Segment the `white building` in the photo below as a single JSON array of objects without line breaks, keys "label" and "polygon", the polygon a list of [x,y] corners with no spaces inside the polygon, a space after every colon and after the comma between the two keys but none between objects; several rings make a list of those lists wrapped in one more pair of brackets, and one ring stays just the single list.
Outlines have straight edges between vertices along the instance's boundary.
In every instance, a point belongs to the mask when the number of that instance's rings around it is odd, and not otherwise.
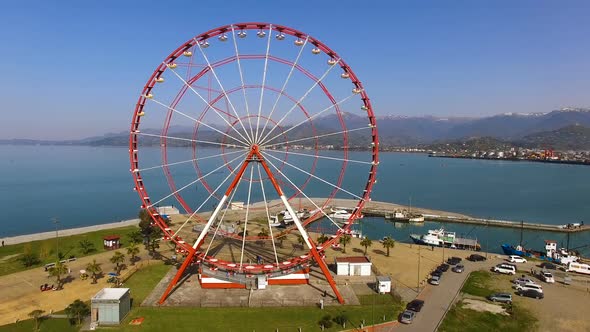
[{"label": "white building", "polygon": [[131,301],[129,288],[102,288],[91,300],[91,323],[93,326],[100,325],[118,325],[128,313],[131,308]]},{"label": "white building", "polygon": [[376,291],[380,294],[390,293],[391,291],[391,278],[386,276],[377,276]]},{"label": "white building", "polygon": [[370,276],[372,264],[366,256],[355,256],[353,257],[336,257],[337,275],[358,276]]},{"label": "white building", "polygon": [[176,215],[180,214],[179,209],[173,206],[159,206],[161,207],[157,207],[157,210],[160,215]]}]

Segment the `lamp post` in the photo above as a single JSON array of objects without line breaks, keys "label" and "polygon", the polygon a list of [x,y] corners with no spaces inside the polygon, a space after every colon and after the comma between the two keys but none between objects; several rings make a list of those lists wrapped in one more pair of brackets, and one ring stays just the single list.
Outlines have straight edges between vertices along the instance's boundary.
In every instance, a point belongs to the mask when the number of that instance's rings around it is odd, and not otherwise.
[{"label": "lamp post", "polygon": [[59,251],[58,231],[59,222],[57,218],[53,216],[52,221],[55,226],[56,238],[56,251],[57,261],[59,261],[60,260]]},{"label": "lamp post", "polygon": [[417,282],[417,291],[419,294],[420,290],[420,269],[421,261],[420,263],[421,258],[420,251],[421,245],[418,245],[418,265]]}]

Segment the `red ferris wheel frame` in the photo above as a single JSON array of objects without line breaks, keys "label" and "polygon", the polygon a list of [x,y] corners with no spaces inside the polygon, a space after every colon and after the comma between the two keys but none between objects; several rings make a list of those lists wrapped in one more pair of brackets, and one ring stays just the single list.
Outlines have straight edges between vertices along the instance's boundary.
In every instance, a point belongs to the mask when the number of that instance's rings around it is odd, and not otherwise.
[{"label": "red ferris wheel frame", "polygon": [[[214,266],[219,266],[225,263],[211,257],[206,257],[198,250],[206,235],[206,231],[202,232],[195,244],[191,246],[182,241],[175,238],[151,201],[141,177],[138,156],[138,144],[139,128],[145,105],[152,95],[152,90],[163,74],[174,61],[192,48],[207,41],[207,39],[222,35],[235,29],[240,30],[268,30],[295,37],[299,39],[303,38],[332,59],[337,60],[338,65],[353,84],[353,92],[360,95],[368,118],[371,131],[372,157],[368,180],[363,191],[362,198],[358,202],[350,218],[345,225],[344,232],[348,231],[355,219],[359,217],[366,202],[370,200],[370,194],[373,186],[376,181],[376,172],[379,161],[378,154],[378,135],[375,118],[370,101],[361,83],[350,67],[333,51],[320,41],[304,33],[285,26],[266,23],[240,23],[231,25],[227,25],[211,30],[192,38],[174,51],[160,64],[147,81],[137,102],[132,119],[129,139],[131,172],[133,176],[136,190],[142,202],[141,208],[148,212],[156,225],[181,248],[186,251],[188,255],[178,272],[161,298],[160,303],[164,301],[187,267],[195,259]],[[328,280],[340,302],[344,302],[323,260],[321,251],[328,245],[334,243],[343,232],[339,232],[337,236],[320,245],[316,245],[299,222],[296,223],[310,250],[311,255],[306,255],[281,263],[285,266],[255,266],[247,272],[251,274],[266,273],[280,269],[286,269],[296,265],[306,264],[312,258],[317,262]],[[246,166],[252,161],[260,162],[278,194],[284,199],[283,192],[260,152],[258,145],[253,144],[246,160],[242,165],[228,192],[232,190],[240,179]],[[285,206],[290,209],[288,202],[284,200]],[[221,209],[221,201],[216,210]],[[289,211],[295,216],[295,212]]]}]

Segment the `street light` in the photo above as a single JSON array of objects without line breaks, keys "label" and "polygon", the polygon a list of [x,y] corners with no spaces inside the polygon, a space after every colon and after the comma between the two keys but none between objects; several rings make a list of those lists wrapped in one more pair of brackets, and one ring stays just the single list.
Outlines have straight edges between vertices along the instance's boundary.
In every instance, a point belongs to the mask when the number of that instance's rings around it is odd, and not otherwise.
[{"label": "street light", "polygon": [[417,291],[419,294],[420,290],[420,262],[421,258],[420,251],[421,245],[418,245],[418,265],[417,282]]},{"label": "street light", "polygon": [[60,260],[59,251],[58,231],[59,222],[57,218],[55,217],[54,216],[51,220],[55,226],[56,238],[56,254],[58,262]]}]

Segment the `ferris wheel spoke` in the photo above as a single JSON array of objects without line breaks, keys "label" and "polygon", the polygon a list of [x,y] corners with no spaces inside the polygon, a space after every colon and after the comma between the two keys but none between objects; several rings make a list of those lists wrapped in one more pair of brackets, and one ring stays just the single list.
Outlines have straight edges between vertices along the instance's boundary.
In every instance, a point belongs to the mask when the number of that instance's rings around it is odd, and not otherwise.
[{"label": "ferris wheel spoke", "polygon": [[239,72],[242,89],[245,106],[246,111],[249,124],[250,128],[251,137],[254,137],[254,132],[252,126],[249,110],[249,104],[247,99],[245,85],[243,72],[241,64],[240,57],[238,49],[234,26],[232,25],[231,27],[233,39],[234,48],[236,56],[236,61],[238,65]]},{"label": "ferris wheel spoke", "polygon": [[280,159],[268,153],[262,152],[263,155],[270,157],[291,167],[318,180],[333,187],[334,188],[344,192],[350,195],[355,198],[362,200],[363,200],[363,198],[343,188],[328,181],[317,176],[298,167],[286,161]]},{"label": "ferris wheel spoke", "polygon": [[135,172],[141,172],[149,170],[157,169],[176,165],[198,161],[219,157],[226,155],[230,155],[238,153],[243,152],[242,150],[237,150],[239,151],[226,152],[199,158],[195,158],[182,161],[175,162],[156,166],[148,167],[135,170]]},{"label": "ferris wheel spoke", "polygon": [[173,196],[174,195],[200,181],[206,177],[216,172],[227,165],[233,162],[239,158],[242,157],[248,153],[246,152],[245,152],[233,159],[229,162],[223,164],[215,169],[204,175],[191,182],[161,199],[156,202],[151,204],[149,207],[152,207],[157,205],[163,201]]},{"label": "ferris wheel spoke", "polygon": [[204,200],[179,228],[174,234],[173,237],[177,235],[184,227],[201,209],[215,194],[227,181],[232,175],[234,175],[237,169],[244,161],[241,161],[237,166],[233,168],[233,169],[223,181],[208,195],[207,199]]},{"label": "ferris wheel spoke", "polygon": [[319,211],[328,219],[340,230],[342,230],[342,229],[329,215],[325,213],[323,209],[321,208],[312,200],[292,181],[276,166],[269,159],[265,159],[265,162],[269,163],[276,171],[294,187],[300,193]]},{"label": "ferris wheel spoke", "polygon": [[144,136],[153,137],[164,138],[168,139],[184,141],[196,143],[207,144],[222,146],[228,147],[231,148],[245,148],[247,147],[239,144],[231,144],[223,143],[208,141],[185,138],[173,136],[162,135],[143,133],[137,133],[137,135]]},{"label": "ferris wheel spoke", "polygon": [[269,233],[272,243],[273,250],[277,267],[279,264],[278,255],[276,249],[276,245],[274,239],[271,223],[270,216],[270,214],[267,202],[266,197],[263,181],[265,180],[263,180],[260,168],[260,164],[258,162],[257,166],[258,170],[258,174],[261,187],[262,194],[267,218],[268,221]]},{"label": "ferris wheel spoke", "polygon": [[[218,231],[221,225],[228,210],[231,206],[234,197],[238,189],[240,184],[243,181],[239,181],[236,185],[236,187],[226,204],[224,211],[220,219],[212,237],[207,248],[205,252],[204,257],[206,257],[214,241]],[[233,171],[231,174],[234,175]],[[225,179],[227,180],[229,177]]]},{"label": "ferris wheel spoke", "polygon": [[261,146],[263,148],[275,147],[277,146],[289,144],[303,141],[316,139],[324,137],[332,136],[361,130],[371,129],[373,127],[366,126],[368,127],[363,127],[359,128],[343,130],[341,131],[324,134],[311,136],[284,142],[275,143]]},{"label": "ferris wheel spoke", "polygon": [[266,129],[267,124],[268,126],[269,119],[271,119],[273,114],[280,99],[283,94],[286,87],[295,69],[305,47],[309,39],[309,36],[307,36],[299,51],[297,56],[295,60],[291,66],[289,73],[274,103],[270,113],[269,114],[266,119],[265,122],[264,126],[262,127],[260,137],[262,137]]},{"label": "ferris wheel spoke", "polygon": [[[332,157],[320,155],[313,155],[301,153],[297,153],[292,151],[289,151],[285,154],[291,154],[295,155],[308,157],[315,158],[330,160],[355,163],[372,165],[372,162],[363,161],[357,160]],[[265,150],[265,152],[270,153],[281,153],[283,152],[271,150]]]},{"label": "ferris wheel spoke", "polygon": [[[245,141],[251,141],[247,138],[228,121],[224,116],[220,114],[216,107],[215,107],[208,101],[181,76],[175,70],[170,67],[168,67],[171,72],[180,80],[197,96],[210,108],[231,128]],[[236,114],[236,118],[241,122],[240,117]],[[223,90],[223,94],[227,97],[227,94]],[[198,50],[202,48],[197,45]],[[212,71],[214,68],[209,65]],[[247,132],[245,136],[248,136]],[[235,109],[234,112],[235,113]]]},{"label": "ferris wheel spoke", "polygon": [[258,136],[259,132],[260,120],[262,108],[264,93],[268,66],[268,61],[270,48],[270,44],[272,36],[272,23],[269,27],[267,45],[266,49],[264,65],[262,81],[260,92],[259,104],[258,113],[256,124],[256,133],[254,137],[254,142],[257,142],[259,137]]},{"label": "ferris wheel spoke", "polygon": [[232,110],[241,126],[244,131],[244,134],[248,137],[247,142],[253,142],[253,137],[250,137],[246,128],[245,127],[243,122],[237,112],[234,106],[218,76],[214,68],[211,64],[208,58],[200,44],[196,39],[192,39],[197,43],[195,47],[199,50],[206,62],[210,69],[210,70],[218,84],[223,94],[227,100]]},{"label": "ferris wheel spoke", "polygon": [[254,169],[253,165],[249,165],[251,166],[250,171],[250,178],[248,191],[245,217],[243,233],[242,245],[241,249],[240,262],[240,271],[242,271],[243,265],[243,260],[245,244],[247,231],[247,227],[249,214],[250,202],[252,185],[253,173],[253,169]]},{"label": "ferris wheel spoke", "polygon": [[329,67],[319,79],[318,79],[314,83],[296,103],[286,112],[283,116],[272,128],[260,141],[260,142],[264,142],[265,140],[282,122],[297,106],[301,104],[301,103],[313,90],[330,72],[340,61],[340,59],[338,59],[335,63],[334,65],[329,66]]},{"label": "ferris wheel spoke", "polygon": [[162,106],[163,107],[168,109],[200,124],[223,135],[228,137],[229,138],[239,142],[245,146],[249,145],[247,143],[239,139],[220,130],[210,125],[190,116],[186,114],[159,101],[152,98],[153,99],[148,99]]},{"label": "ferris wheel spoke", "polygon": [[[300,126],[308,122],[322,114],[343,103],[355,96],[355,93],[354,93],[350,95],[337,102],[332,104],[321,111],[313,115],[293,126],[292,126],[286,130],[277,135],[276,135],[269,139],[264,141],[262,144],[266,144],[273,141],[275,139]],[[276,128],[276,125],[271,132],[270,130],[265,138],[266,139],[272,131]]]}]

